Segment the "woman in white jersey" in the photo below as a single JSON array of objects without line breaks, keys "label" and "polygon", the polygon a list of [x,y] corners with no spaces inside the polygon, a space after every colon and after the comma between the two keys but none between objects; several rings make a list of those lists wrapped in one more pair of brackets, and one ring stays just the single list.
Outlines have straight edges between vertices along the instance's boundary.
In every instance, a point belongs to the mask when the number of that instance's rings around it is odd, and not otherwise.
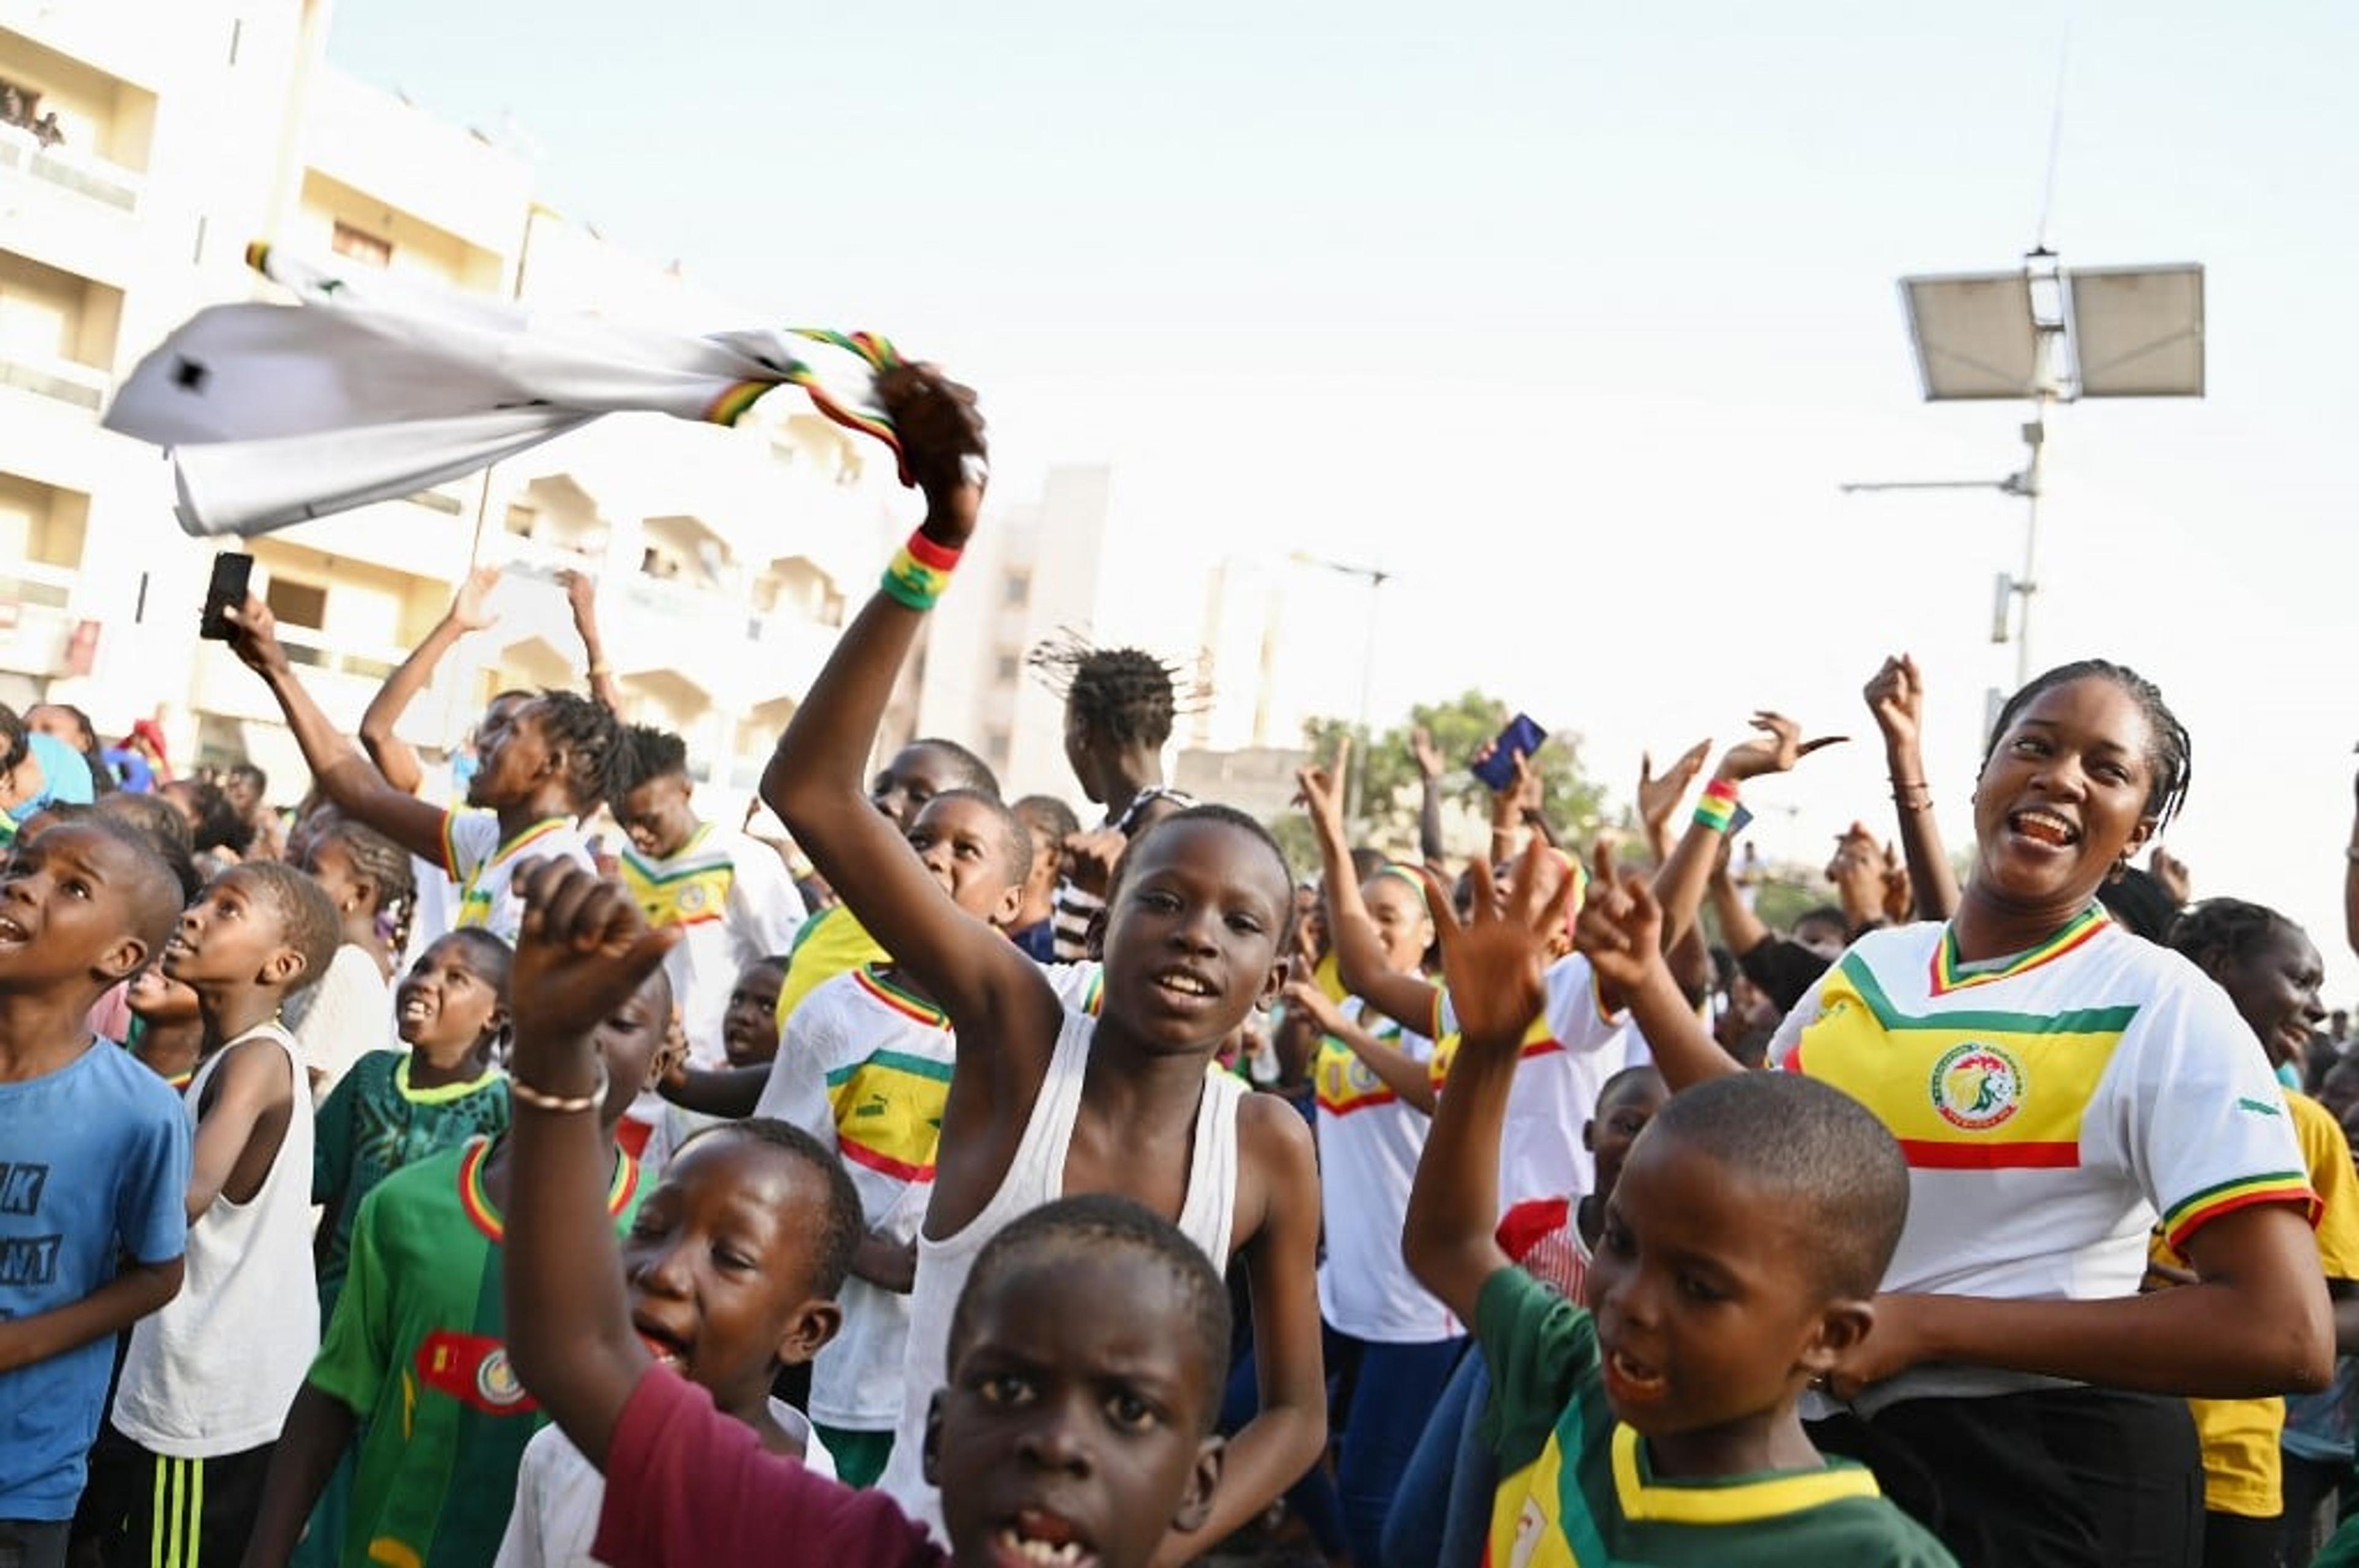
[{"label": "woman in white jersey", "polygon": [[[1952,919],[1872,932],[1854,945],[1786,1020],[1770,1048],[1771,1065],[1825,1078],[1869,1105],[1900,1140],[1912,1171],[1912,1209],[1870,1335],[1838,1375],[1814,1442],[1868,1461],[1886,1490],[1940,1536],[1965,1566],[2193,1564],[2201,1559],[2202,1480],[2192,1423],[2178,1396],[2240,1397],[2317,1389],[2332,1372],[2332,1325],[2309,1221],[2312,1201],[2280,1093],[2256,1040],[2221,990],[2186,960],[2111,925],[2095,893],[2176,812],[2190,773],[2189,739],[2153,686],[2124,667],[2090,660],[2048,672],[2002,709],[1973,791],[1976,860]],[[1624,988],[1673,1088],[1739,1068],[1696,1022],[1655,952],[1653,899],[1637,882],[1594,890],[1579,936],[1600,973]],[[2191,1287],[2140,1295],[2147,1234],[2158,1221],[2198,1276]],[[1924,780],[1894,781],[1920,799]]]}]

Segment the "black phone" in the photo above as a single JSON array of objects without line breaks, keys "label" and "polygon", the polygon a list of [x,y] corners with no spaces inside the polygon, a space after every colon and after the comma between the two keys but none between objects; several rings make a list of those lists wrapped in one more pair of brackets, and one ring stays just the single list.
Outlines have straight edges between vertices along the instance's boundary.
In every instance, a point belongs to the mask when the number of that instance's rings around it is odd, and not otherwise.
[{"label": "black phone", "polygon": [[235,629],[225,612],[234,608],[242,608],[248,595],[255,559],[250,554],[225,551],[215,555],[209,588],[201,618],[199,636],[205,640],[229,642]]}]

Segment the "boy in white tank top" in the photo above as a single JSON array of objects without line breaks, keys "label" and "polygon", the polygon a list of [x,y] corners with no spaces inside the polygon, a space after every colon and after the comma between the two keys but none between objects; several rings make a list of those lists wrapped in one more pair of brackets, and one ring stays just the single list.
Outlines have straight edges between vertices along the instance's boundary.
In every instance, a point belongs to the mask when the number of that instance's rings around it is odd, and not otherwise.
[{"label": "boy in white tank top", "polygon": [[929,513],[807,695],[766,774],[762,795],[859,920],[947,1012],[960,1039],[913,1294],[909,1395],[885,1487],[940,1527],[932,1488],[919,1470],[925,1412],[938,1394],[949,1314],[976,1249],[1017,1215],[1062,1195],[1105,1193],[1131,1198],[1179,1226],[1223,1268],[1234,1252],[1246,1264],[1262,1384],[1260,1413],[1234,1437],[1207,1520],[1166,1543],[1165,1560],[1192,1558],[1252,1518],[1319,1458],[1326,1429],[1313,1264],[1320,1216],[1309,1130],[1289,1108],[1207,1075],[1218,1045],[1277,989],[1294,903],[1284,855],[1253,819],[1218,806],[1177,812],[1129,847],[1109,889],[1101,1015],[1094,1021],[1069,1011],[1041,971],[1002,935],[958,909],[864,793],[861,775],[899,668],[973,527],[981,497],[981,424],[971,395],[920,367],[901,367],[877,382]]},{"label": "boy in white tank top", "polygon": [[138,1451],[114,1462],[124,1509],[104,1519],[108,1562],[173,1564],[234,1560],[250,1535],[271,1451],[319,1338],[317,1292],[310,1289],[313,1125],[308,1079],[291,1036],[277,1021],[283,1000],[323,974],[341,939],[335,907],[313,881],[279,862],[262,862],[224,872],[189,907],[163,953],[166,974],[195,989],[205,1033],[204,1056],[184,1096],[196,1125],[185,1287],[176,1299],[134,1329],[113,1411],[112,1426]]}]

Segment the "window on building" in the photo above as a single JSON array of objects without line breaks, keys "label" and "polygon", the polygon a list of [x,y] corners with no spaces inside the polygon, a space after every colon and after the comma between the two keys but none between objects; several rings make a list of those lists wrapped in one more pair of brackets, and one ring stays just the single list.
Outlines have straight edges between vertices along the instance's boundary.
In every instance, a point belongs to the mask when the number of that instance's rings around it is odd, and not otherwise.
[{"label": "window on building", "polygon": [[995,772],[1003,772],[1009,766],[1012,746],[1009,733],[1000,729],[986,732],[984,742],[985,760]]},{"label": "window on building", "polygon": [[539,517],[538,511],[532,507],[511,503],[506,509],[505,525],[507,533],[530,539],[537,532]]},{"label": "window on building", "polygon": [[394,248],[389,241],[338,220],[333,225],[331,248],[336,254],[381,269],[389,266]]},{"label": "window on building", "polygon": [[277,622],[315,631],[324,627],[326,589],[324,586],[307,583],[275,577],[269,581],[265,593],[266,603]]},{"label": "window on building", "polygon": [[1014,682],[1018,678],[1020,671],[1020,661],[1016,655],[1004,653],[996,656],[997,678],[1002,684]]},{"label": "window on building", "polygon": [[1030,572],[1024,570],[1011,570],[1006,577],[1004,584],[1004,601],[1006,605],[1020,607],[1028,603],[1031,582]]}]

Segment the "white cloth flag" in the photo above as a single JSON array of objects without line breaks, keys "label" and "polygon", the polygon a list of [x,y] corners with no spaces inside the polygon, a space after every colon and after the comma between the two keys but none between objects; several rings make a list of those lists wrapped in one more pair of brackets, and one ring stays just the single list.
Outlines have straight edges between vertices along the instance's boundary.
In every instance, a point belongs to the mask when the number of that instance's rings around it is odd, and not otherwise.
[{"label": "white cloth flag", "polygon": [[[873,400],[872,374],[899,362],[889,343],[872,335],[758,329],[689,337],[582,315],[537,313],[519,304],[411,286],[373,271],[329,273],[257,245],[248,253],[254,265],[297,295],[299,305],[231,304],[203,308],[143,360],[119,389],[103,422],[109,428],[167,448],[174,463],[181,527],[198,536],[255,534],[417,491],[473,472],[614,411],[656,411],[699,422],[732,424],[765,392],[784,383],[802,385],[827,416],[896,446],[891,422]],[[830,390],[800,356],[817,342],[848,367]]]}]

